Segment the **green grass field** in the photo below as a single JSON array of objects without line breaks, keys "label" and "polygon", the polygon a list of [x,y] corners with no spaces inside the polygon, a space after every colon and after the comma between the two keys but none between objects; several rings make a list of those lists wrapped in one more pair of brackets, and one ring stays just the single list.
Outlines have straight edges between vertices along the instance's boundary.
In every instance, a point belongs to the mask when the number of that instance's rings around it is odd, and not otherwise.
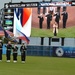
[{"label": "green grass field", "polygon": [[[31,36],[36,37],[34,36],[39,37],[53,37],[54,35],[53,34],[53,30],[51,29],[42,29],[36,28],[32,28],[31,35]],[[60,28],[58,32],[57,37],[66,37],[75,38],[75,26],[71,27],[69,27],[65,29]]]},{"label": "green grass field", "polygon": [[26,63],[21,63],[20,58],[20,56],[18,56],[18,62],[17,63],[13,63],[12,59],[10,63],[8,63],[6,62],[6,58],[4,54],[3,56],[3,60],[4,61],[0,62],[0,75],[75,75],[75,58],[65,58],[51,57],[47,57],[33,56],[27,56]]}]

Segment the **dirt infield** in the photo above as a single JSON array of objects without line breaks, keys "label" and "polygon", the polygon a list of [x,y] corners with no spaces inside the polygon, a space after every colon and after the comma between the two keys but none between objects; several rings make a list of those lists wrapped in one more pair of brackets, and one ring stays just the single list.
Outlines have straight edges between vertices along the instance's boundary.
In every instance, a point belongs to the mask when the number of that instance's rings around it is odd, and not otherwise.
[{"label": "dirt infield", "polygon": [[[66,26],[67,27],[75,26],[75,6],[69,6],[68,8],[67,6],[68,18]],[[39,21],[37,12],[37,8],[33,8],[32,11],[32,27],[37,28],[39,28]],[[46,19],[45,14],[44,17],[43,28],[47,28]],[[62,15],[61,17],[60,26],[58,27],[62,28]],[[51,24],[51,29],[53,25],[54,24]],[[60,11],[62,11],[62,7],[61,10]],[[42,11],[42,10],[41,9],[41,11]],[[61,13],[62,12],[60,12],[60,13]]]}]

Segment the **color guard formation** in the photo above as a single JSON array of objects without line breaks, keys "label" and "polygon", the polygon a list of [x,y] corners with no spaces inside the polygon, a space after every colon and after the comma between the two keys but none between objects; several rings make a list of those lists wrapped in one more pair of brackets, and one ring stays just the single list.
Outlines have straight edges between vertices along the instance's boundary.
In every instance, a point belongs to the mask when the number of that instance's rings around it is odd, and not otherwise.
[{"label": "color guard formation", "polygon": [[[9,42],[5,45],[6,51],[6,62],[10,62],[11,58],[11,53],[13,57],[13,62],[16,63],[17,61],[18,52],[19,48],[17,45],[17,44],[12,45],[11,42],[12,41],[7,41]],[[22,42],[22,45],[20,47],[21,58],[21,62],[24,63],[25,63],[26,59],[26,53],[27,47],[24,42],[23,44]],[[3,48],[3,43],[1,39],[0,42],[0,63],[2,60],[2,56],[3,52],[2,54]]]}]

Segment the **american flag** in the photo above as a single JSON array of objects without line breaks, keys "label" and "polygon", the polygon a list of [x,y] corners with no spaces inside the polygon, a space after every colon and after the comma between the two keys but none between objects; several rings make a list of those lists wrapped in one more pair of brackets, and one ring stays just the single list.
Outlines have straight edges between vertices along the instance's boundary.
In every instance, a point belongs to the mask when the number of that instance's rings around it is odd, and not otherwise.
[{"label": "american flag", "polygon": [[[0,28],[0,36],[6,36],[4,37],[11,41],[18,43],[16,39],[12,36],[13,33],[9,31],[6,31],[1,25]],[[11,34],[11,35],[10,36],[10,34]]]}]

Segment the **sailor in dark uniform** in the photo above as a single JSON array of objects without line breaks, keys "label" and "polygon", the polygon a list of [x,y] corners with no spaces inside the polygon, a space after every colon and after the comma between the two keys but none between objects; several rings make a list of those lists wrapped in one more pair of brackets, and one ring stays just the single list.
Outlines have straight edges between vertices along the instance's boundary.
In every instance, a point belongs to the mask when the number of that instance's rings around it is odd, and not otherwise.
[{"label": "sailor in dark uniform", "polygon": [[22,63],[25,63],[26,59],[26,54],[27,46],[23,43],[20,48],[21,54],[21,59]]},{"label": "sailor in dark uniform", "polygon": [[17,60],[18,48],[16,44],[15,44],[13,48],[12,47],[13,51],[13,61],[14,63],[18,61]]},{"label": "sailor in dark uniform", "polygon": [[60,16],[60,12],[57,12],[53,15],[56,17],[55,20],[56,21],[58,25],[58,30],[59,28],[59,24]]},{"label": "sailor in dark uniform", "polygon": [[10,40],[7,45],[8,46],[4,46],[7,48],[6,53],[7,62],[10,62],[11,57],[10,59],[12,47],[11,42]]},{"label": "sailor in dark uniform", "polygon": [[42,26],[44,19],[42,14],[41,14],[38,16],[39,20],[39,28],[42,29]]},{"label": "sailor in dark uniform", "polygon": [[52,20],[52,15],[51,11],[46,15],[47,19],[47,29],[50,29],[50,25]]},{"label": "sailor in dark uniform", "polygon": [[61,15],[63,15],[63,28],[66,28],[66,23],[68,18],[68,14],[65,10]]},{"label": "sailor in dark uniform", "polygon": [[2,54],[3,44],[2,40],[0,40],[0,61],[2,61]]}]

